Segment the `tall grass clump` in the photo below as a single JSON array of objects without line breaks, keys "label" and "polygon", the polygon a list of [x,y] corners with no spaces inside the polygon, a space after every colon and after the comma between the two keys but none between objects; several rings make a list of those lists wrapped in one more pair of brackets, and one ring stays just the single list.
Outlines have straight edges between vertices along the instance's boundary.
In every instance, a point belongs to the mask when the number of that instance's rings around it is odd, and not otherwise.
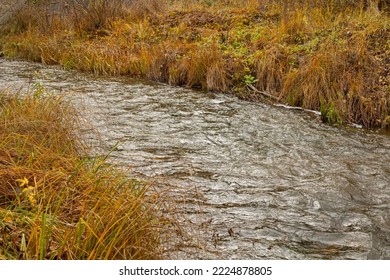
[{"label": "tall grass clump", "polygon": [[383,57],[390,52],[388,44],[389,32],[388,17],[375,11],[368,11],[362,15],[356,14],[348,20],[337,18],[333,27],[328,24],[328,31],[321,33],[317,31],[313,34],[306,32],[302,42],[293,44],[289,48],[290,57],[294,59],[290,70],[283,74],[281,95],[288,103],[292,105],[321,111],[322,118],[325,122],[338,124],[354,122],[367,127],[383,127],[387,125],[385,120],[390,112],[390,96],[388,92],[389,75],[387,69],[389,61]]},{"label": "tall grass clump", "polygon": [[145,183],[129,178],[125,172],[109,162],[106,157],[91,157],[89,149],[80,136],[80,123],[73,107],[63,98],[37,92],[24,95],[1,91],[0,97],[0,259],[152,259],[161,258],[160,234],[166,225],[165,219],[161,216],[162,196]]}]

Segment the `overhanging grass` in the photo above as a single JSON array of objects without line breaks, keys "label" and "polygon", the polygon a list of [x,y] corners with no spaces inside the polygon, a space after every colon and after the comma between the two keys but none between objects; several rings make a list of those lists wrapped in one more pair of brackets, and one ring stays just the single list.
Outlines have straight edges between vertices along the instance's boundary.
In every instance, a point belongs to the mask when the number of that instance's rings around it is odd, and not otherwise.
[{"label": "overhanging grass", "polygon": [[90,151],[79,135],[80,131],[76,112],[69,102],[60,97],[53,96],[42,93],[22,95],[8,92],[0,92],[0,259],[152,259],[161,258],[160,234],[166,226],[166,220],[161,216],[162,197],[147,184],[127,177],[126,172],[109,163],[105,157],[90,157]]}]

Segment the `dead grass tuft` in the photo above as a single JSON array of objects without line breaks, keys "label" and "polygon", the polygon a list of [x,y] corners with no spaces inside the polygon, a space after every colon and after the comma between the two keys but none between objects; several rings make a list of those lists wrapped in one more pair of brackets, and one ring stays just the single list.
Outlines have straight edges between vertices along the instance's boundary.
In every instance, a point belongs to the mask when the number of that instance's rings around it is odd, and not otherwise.
[{"label": "dead grass tuft", "polygon": [[370,89],[374,88],[378,82],[378,74],[369,70],[379,67],[374,58],[370,55],[364,42],[355,38],[356,42],[343,42],[339,44],[332,42],[323,45],[321,49],[307,59],[300,68],[293,71],[288,74],[282,92],[284,96],[291,105],[318,110],[321,110],[324,120],[328,122],[335,123],[351,122],[360,123],[365,126],[380,126],[382,121],[387,113],[387,106],[386,95],[382,92],[372,92]]},{"label": "dead grass tuft", "polygon": [[91,157],[89,150],[78,134],[79,124],[72,106],[64,99],[35,92],[26,96],[1,92],[0,98],[0,225],[2,234],[0,238],[0,257],[6,259],[155,259],[161,257],[160,235],[167,224],[167,220],[162,216],[163,198],[150,184],[126,177],[125,171],[109,163],[106,156]]},{"label": "dead grass tuft", "polygon": [[151,16],[153,17],[165,12],[167,9],[167,5],[165,1],[157,0],[133,0],[130,5],[128,9],[128,13],[131,18],[137,19],[146,17]]},{"label": "dead grass tuft", "polygon": [[288,55],[284,49],[279,47],[274,47],[264,52],[257,62],[257,71],[256,75],[257,79],[257,87],[261,90],[269,92],[272,94],[277,94],[281,92],[284,83],[284,79],[286,75],[290,68],[289,59]]}]

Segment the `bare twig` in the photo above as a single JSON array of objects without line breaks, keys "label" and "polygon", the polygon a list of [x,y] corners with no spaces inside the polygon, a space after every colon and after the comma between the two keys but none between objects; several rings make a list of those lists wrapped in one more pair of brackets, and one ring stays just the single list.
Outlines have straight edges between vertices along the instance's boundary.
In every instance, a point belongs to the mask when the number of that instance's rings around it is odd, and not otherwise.
[{"label": "bare twig", "polygon": [[252,85],[248,84],[247,87],[254,92],[260,94],[265,97],[272,99],[278,102],[280,101],[280,98],[279,98],[268,93],[264,91],[261,91],[256,88]]}]

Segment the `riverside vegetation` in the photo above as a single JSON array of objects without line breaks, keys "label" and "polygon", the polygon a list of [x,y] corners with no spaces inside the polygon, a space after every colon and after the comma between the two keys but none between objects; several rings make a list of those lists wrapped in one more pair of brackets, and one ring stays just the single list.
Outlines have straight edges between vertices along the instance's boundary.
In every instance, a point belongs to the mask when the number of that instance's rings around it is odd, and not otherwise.
[{"label": "riverside vegetation", "polygon": [[161,235],[168,224],[168,219],[162,213],[164,203],[162,194],[154,191],[149,184],[128,178],[126,172],[108,161],[106,156],[90,157],[91,152],[85,142],[80,136],[80,122],[71,104],[63,98],[44,93],[40,88],[26,95],[0,91],[0,259],[154,259],[162,257]]},{"label": "riverside vegetation", "polygon": [[323,121],[335,124],[355,123],[367,127],[390,127],[390,36],[389,1],[309,0],[280,1],[276,0],[179,0],[175,1],[133,0],[62,1],[62,7],[50,10],[50,5],[42,1],[33,1],[17,14],[1,34],[0,47],[4,56],[61,65],[66,68],[111,75],[126,75],[151,79],[175,85],[200,88],[205,90],[232,93],[249,100],[265,100],[320,111]]},{"label": "riverside vegetation", "polygon": [[[368,127],[390,127],[390,42],[388,2],[333,0],[328,1],[226,0],[160,1],[156,0],[106,1],[63,0],[59,10],[51,7],[46,0],[28,2],[1,31],[0,42],[1,53],[7,57],[31,60],[106,75],[126,75],[145,78],[177,85],[235,94],[241,98],[282,103],[320,111],[324,121],[333,124],[356,123]],[[4,92],[0,92],[0,259],[152,259],[162,257],[161,235],[169,222],[162,216],[163,196],[144,183],[127,177],[126,172],[109,163],[106,157],[90,157],[91,152],[80,136],[80,126],[73,107],[62,98],[46,94],[40,87],[26,95]]]}]

